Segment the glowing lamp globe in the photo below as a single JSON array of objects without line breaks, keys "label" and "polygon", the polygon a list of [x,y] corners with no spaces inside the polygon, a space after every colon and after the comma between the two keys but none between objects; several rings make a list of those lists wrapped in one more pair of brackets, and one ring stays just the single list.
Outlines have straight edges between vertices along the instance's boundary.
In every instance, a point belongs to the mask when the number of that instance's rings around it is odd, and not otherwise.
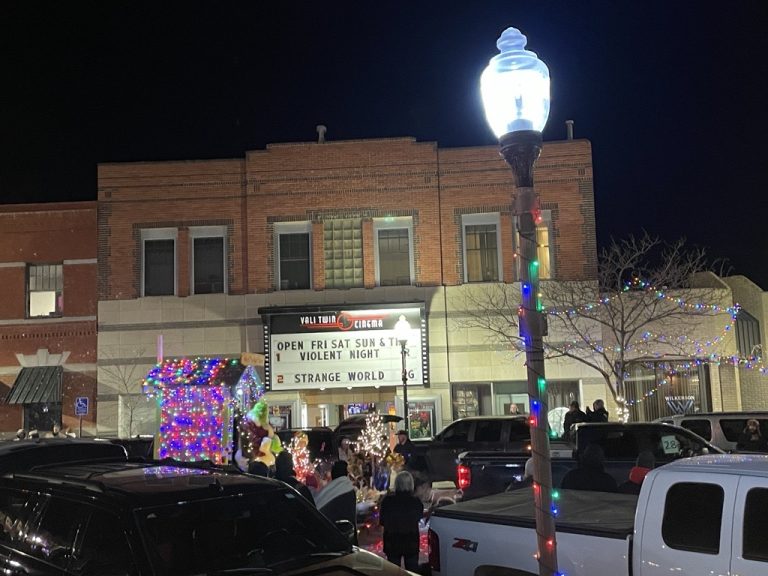
[{"label": "glowing lamp globe", "polygon": [[488,123],[498,138],[511,133],[522,131],[531,131],[542,132],[547,121],[550,107],[550,80],[548,67],[533,52],[525,49],[527,38],[518,29],[510,27],[503,32],[497,42],[500,53],[492,58],[481,76],[481,92]]},{"label": "glowing lamp globe", "polygon": [[411,328],[409,323],[404,315],[400,315],[399,319],[396,323],[394,327],[395,336],[397,340],[401,345],[405,345],[407,343],[410,333]]}]

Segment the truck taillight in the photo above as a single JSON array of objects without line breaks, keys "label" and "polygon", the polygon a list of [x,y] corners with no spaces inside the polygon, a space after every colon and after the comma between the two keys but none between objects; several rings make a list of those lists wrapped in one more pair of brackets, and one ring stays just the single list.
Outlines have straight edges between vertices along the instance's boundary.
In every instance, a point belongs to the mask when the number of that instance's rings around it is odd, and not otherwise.
[{"label": "truck taillight", "polygon": [[432,571],[440,572],[440,561],[439,536],[429,528],[428,535],[429,557],[429,564]]},{"label": "truck taillight", "polygon": [[457,468],[457,476],[458,486],[460,489],[465,490],[470,486],[471,482],[471,469],[467,466],[459,464]]}]

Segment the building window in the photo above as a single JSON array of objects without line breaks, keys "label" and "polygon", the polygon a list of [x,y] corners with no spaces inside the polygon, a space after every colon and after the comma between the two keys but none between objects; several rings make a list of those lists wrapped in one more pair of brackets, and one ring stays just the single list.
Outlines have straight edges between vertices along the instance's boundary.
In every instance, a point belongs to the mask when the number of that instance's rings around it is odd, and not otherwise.
[{"label": "building window", "polygon": [[142,296],[161,296],[174,295],[176,291],[176,229],[151,229],[142,231]]},{"label": "building window", "polygon": [[[554,268],[553,247],[551,243],[552,235],[552,222],[550,210],[542,210],[540,213],[540,220],[536,226],[537,257],[539,264],[539,279],[549,279],[554,278]],[[519,252],[520,246],[520,238],[516,228],[515,235],[516,246]],[[518,278],[520,276],[518,271]]]},{"label": "building window", "polygon": [[761,356],[761,345],[760,326],[759,321],[744,309],[739,309],[736,319],[736,329],[737,347],[742,356],[750,357],[751,356]]},{"label": "building window", "polygon": [[62,315],[63,309],[63,268],[61,264],[48,264],[44,265],[28,265],[28,307],[27,314],[29,318],[42,317],[57,317]]},{"label": "building window", "polygon": [[226,292],[226,249],[225,240],[226,232],[224,227],[220,226],[190,227],[190,236],[192,243],[192,294],[210,294]]},{"label": "building window", "polygon": [[376,261],[376,281],[379,286],[411,285],[413,276],[412,231],[412,220],[409,216],[405,218],[390,218],[374,221],[374,234]]},{"label": "building window", "polygon": [[275,241],[276,251],[276,287],[280,290],[286,290],[307,289],[311,288],[311,222],[298,222],[296,223],[279,223],[275,225],[276,237]]},{"label": "building window", "polygon": [[335,219],[324,222],[324,250],[326,287],[343,289],[363,286],[363,253],[361,219]]},{"label": "building window", "polygon": [[493,282],[502,280],[502,273],[499,226],[499,214],[473,214],[463,216],[462,220],[463,228],[464,252],[464,282]]}]

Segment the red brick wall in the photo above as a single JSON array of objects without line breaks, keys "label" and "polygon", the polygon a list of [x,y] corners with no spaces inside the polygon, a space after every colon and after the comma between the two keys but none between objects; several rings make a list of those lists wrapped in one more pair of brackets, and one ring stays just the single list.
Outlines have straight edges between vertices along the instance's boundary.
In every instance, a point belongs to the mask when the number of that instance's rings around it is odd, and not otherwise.
[{"label": "red brick wall", "polygon": [[[188,249],[183,230],[189,226],[226,224],[230,231],[230,293],[274,291],[274,223],[282,221],[312,221],[313,287],[324,290],[323,220],[335,217],[361,218],[364,223],[364,285],[372,288],[375,279],[372,218],[388,216],[412,216],[414,225],[415,283],[424,286],[460,284],[462,277],[461,214],[476,212],[500,212],[502,247],[513,245],[511,210],[514,187],[513,176],[495,146],[438,150],[434,143],[421,143],[409,138],[269,145],[266,149],[246,153],[245,160],[227,160],[99,165],[98,173],[99,201],[99,294],[102,299],[135,298],[139,293],[139,230],[146,227],[171,227],[179,230],[179,286],[188,285]],[[597,272],[591,149],[588,140],[546,142],[535,172],[535,186],[541,197],[542,208],[552,212],[557,277],[565,279],[592,277]],[[515,279],[512,250],[503,250],[504,279]]]},{"label": "red brick wall", "polygon": [[[4,398],[16,378],[13,372],[21,369],[16,354],[35,355],[39,349],[47,349],[50,354],[70,353],[64,367],[67,376],[66,364],[96,364],[96,320],[72,321],[72,317],[95,316],[97,312],[97,266],[95,261],[97,252],[96,224],[97,220],[97,202],[78,202],[28,205],[0,205],[0,285],[2,289],[0,300],[0,319],[7,321],[0,326],[0,366],[5,368],[0,393]],[[26,266],[31,263],[63,263],[63,318],[26,320]],[[15,432],[23,423],[23,406],[0,405],[0,432]],[[88,393],[95,397],[95,379],[92,379]]]},{"label": "red brick wall", "polygon": [[26,313],[26,268],[22,266],[0,268],[0,286],[2,286],[2,296],[0,299],[0,319],[6,320],[11,319],[21,319],[25,317]]},{"label": "red brick wall", "polygon": [[[229,261],[234,264],[229,271],[229,291],[233,294],[245,293],[241,262],[243,255],[243,239],[242,226],[248,215],[242,208],[242,199],[245,186],[243,160],[212,160],[204,161],[111,164],[98,165],[99,300],[133,299],[140,295],[140,229],[145,228],[182,228],[192,226],[223,225],[229,228]],[[249,239],[248,252],[259,250],[255,240]],[[262,273],[263,266],[256,273]]]}]

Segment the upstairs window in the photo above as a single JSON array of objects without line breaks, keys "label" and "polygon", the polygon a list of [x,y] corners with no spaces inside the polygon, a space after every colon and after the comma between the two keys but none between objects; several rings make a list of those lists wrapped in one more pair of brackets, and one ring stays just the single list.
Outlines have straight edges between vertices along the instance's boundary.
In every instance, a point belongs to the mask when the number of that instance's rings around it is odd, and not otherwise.
[{"label": "upstairs window", "polygon": [[48,317],[57,317],[62,315],[63,309],[63,269],[62,264],[45,264],[43,265],[29,265],[27,271],[28,285],[28,307],[27,314],[29,318]]},{"label": "upstairs window", "polygon": [[760,331],[760,324],[757,319],[742,308],[738,312],[736,319],[736,336],[738,349],[742,356],[760,356],[762,351]]},{"label": "upstairs window", "polygon": [[190,227],[190,236],[192,244],[192,294],[198,294],[226,293],[226,279],[225,228],[220,226]]},{"label": "upstairs window", "polygon": [[[551,243],[552,235],[552,223],[550,210],[542,210],[540,213],[541,218],[536,227],[537,258],[539,263],[539,279],[550,279],[554,277],[554,268],[553,247]],[[520,247],[520,237],[516,228],[515,233],[516,246],[519,253]],[[522,262],[519,258],[517,262]]]},{"label": "upstairs window", "polygon": [[361,219],[357,218],[333,219],[324,222],[324,250],[326,287],[330,289],[336,288],[343,289],[363,286],[363,249]]},{"label": "upstairs window", "polygon": [[311,288],[311,222],[297,222],[295,223],[279,223],[275,225],[276,237],[275,241],[276,251],[275,259],[276,265],[276,287],[280,290],[288,290],[307,289]]},{"label": "upstairs window", "polygon": [[142,296],[162,296],[175,295],[176,291],[176,229],[151,229],[142,231]]},{"label": "upstairs window", "polygon": [[499,247],[500,231],[499,214],[474,214],[462,216],[464,247],[464,270],[465,282],[496,282],[502,279],[501,251]]},{"label": "upstairs window", "polygon": [[412,222],[411,217],[405,218],[390,218],[374,221],[374,234],[376,261],[376,281],[379,286],[390,286],[411,285],[413,276],[412,235]]}]

